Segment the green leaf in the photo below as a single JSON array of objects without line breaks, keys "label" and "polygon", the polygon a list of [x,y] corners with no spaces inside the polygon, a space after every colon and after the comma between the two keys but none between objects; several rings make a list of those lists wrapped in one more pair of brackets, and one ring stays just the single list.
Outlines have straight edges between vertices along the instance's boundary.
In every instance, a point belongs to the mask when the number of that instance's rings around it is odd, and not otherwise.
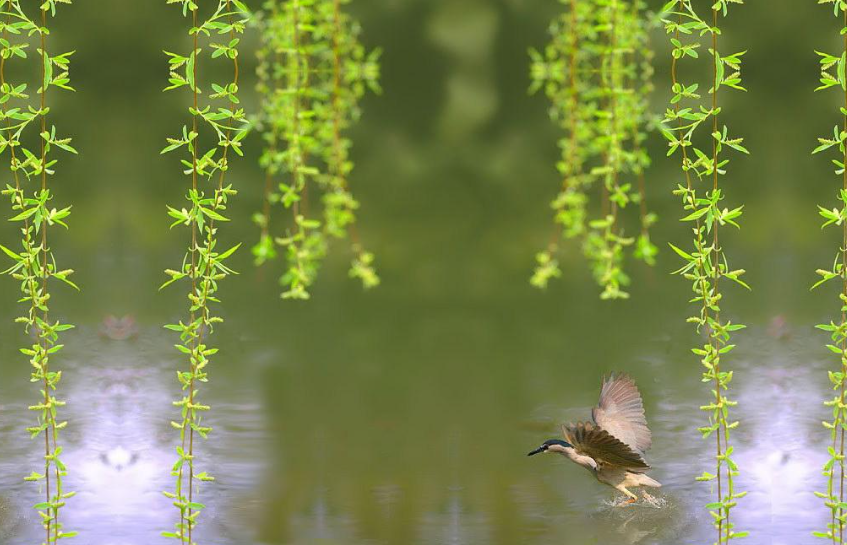
[{"label": "green leaf", "polygon": [[0,251],[1,251],[16,261],[21,261],[23,258],[19,255],[2,245],[0,245]]}]

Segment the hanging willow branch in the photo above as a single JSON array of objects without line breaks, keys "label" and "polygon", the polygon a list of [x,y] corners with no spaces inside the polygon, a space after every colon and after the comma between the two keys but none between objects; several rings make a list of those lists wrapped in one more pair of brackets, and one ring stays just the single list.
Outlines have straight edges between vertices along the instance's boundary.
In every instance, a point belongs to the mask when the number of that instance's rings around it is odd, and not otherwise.
[{"label": "hanging willow branch", "polygon": [[[176,484],[173,490],[164,493],[179,511],[179,521],[174,532],[163,532],[164,536],[176,539],[186,545],[191,545],[198,518],[205,506],[195,498],[200,483],[215,480],[207,472],[198,470],[195,451],[196,435],[205,439],[212,429],[203,422],[203,415],[211,408],[198,400],[198,383],[208,382],[207,366],[209,358],[219,350],[209,345],[208,338],[222,318],[214,315],[211,306],[220,302],[217,294],[220,281],[235,272],[225,263],[240,245],[221,251],[218,247],[218,224],[229,221],[225,215],[229,201],[237,192],[226,180],[231,152],[241,156],[241,142],[248,132],[248,124],[238,96],[239,65],[237,48],[249,16],[246,6],[239,0],[218,0],[214,10],[201,20],[199,6],[191,0],[167,0],[182,5],[183,15],[191,18],[191,50],[186,55],[168,52],[171,84],[165,90],[184,89],[190,91],[191,103],[187,111],[191,117],[191,128],[184,126],[180,137],[170,138],[162,154],[182,150],[187,154],[181,161],[192,183],[186,197],[189,206],[180,208],[168,207],[168,213],[174,220],[170,227],[185,226],[190,234],[190,243],[180,268],[165,271],[170,278],[162,287],[181,280],[190,283],[188,320],[165,327],[180,334],[180,342],[175,348],[188,359],[187,369],[176,373],[184,395],[173,403],[180,411],[180,419],[170,423],[179,431],[180,442],[172,472]],[[202,58],[201,38],[207,40],[211,59],[228,59],[232,64],[232,80],[226,83],[202,82],[198,68]],[[201,149],[201,136],[206,136],[213,144]],[[207,85],[213,92],[204,91]]]},{"label": "hanging willow branch", "polygon": [[823,467],[823,473],[827,480],[827,489],[825,493],[815,493],[822,498],[832,514],[826,532],[813,532],[816,536],[829,539],[835,544],[845,543],[844,529],[847,513],[845,509],[845,429],[847,410],[845,395],[845,383],[847,379],[847,171],[844,166],[847,162],[847,78],[844,73],[847,62],[847,0],[823,0],[818,2],[833,4],[834,15],[842,20],[841,34],[843,38],[842,51],[834,55],[819,52],[821,69],[821,84],[815,91],[836,88],[843,94],[842,127],[834,126],[832,138],[819,138],[819,146],[812,152],[817,153],[834,148],[838,149],[837,159],[833,159],[837,173],[842,179],[842,186],[837,197],[841,204],[831,210],[819,206],[819,213],[825,220],[823,227],[835,225],[841,228],[842,242],[830,269],[819,269],[816,273],[822,277],[813,287],[813,289],[835,278],[841,278],[839,299],[841,313],[839,322],[832,321],[828,324],[821,324],[816,327],[830,333],[832,342],[826,346],[840,357],[840,370],[829,372],[829,377],[836,394],[826,405],[832,407],[832,421],[822,423],[831,432],[831,444],[828,450],[830,458]]},{"label": "hanging willow branch", "polygon": [[[705,368],[703,382],[713,384],[712,400],[701,408],[709,417],[708,425],[699,429],[704,438],[715,438],[715,473],[705,472],[696,480],[714,482],[717,499],[708,505],[716,527],[718,544],[728,543],[730,539],[746,536],[748,532],[735,532],[730,514],[738,499],[747,494],[736,490],[734,482],[739,470],[733,459],[734,448],[731,443],[731,432],[739,423],[730,419],[729,410],[737,404],[727,396],[733,376],[722,360],[735,346],[731,341],[731,334],[746,327],[721,318],[723,297],[720,280],[727,279],[750,289],[740,278],[745,270],[731,270],[719,239],[720,228],[728,224],[737,227],[742,208],[720,208],[725,195],[719,184],[729,162],[722,154],[725,147],[746,154],[741,138],[729,138],[727,126],[719,126],[719,92],[722,88],[743,90],[740,73],[742,52],[730,55],[721,55],[718,50],[718,16],[727,16],[728,3],[742,3],[741,0],[718,0],[712,7],[711,23],[705,21],[695,11],[692,0],[673,0],[665,6],[663,20],[672,45],[672,91],[671,108],[666,111],[663,133],[669,142],[669,155],[680,154],[685,181],[673,193],[681,198],[685,216],[681,219],[692,227],[693,239],[692,248],[687,251],[672,245],[673,249],[686,263],[676,272],[691,282],[694,302],[699,304],[699,313],[688,320],[708,335],[708,343],[693,350]],[[711,69],[710,100],[704,103],[698,93],[699,83],[684,83],[679,76],[679,62],[686,58],[699,59],[702,42],[697,36],[710,38]],[[711,189],[697,188],[702,184]]]},{"label": "hanging willow branch", "polygon": [[[537,255],[537,267],[531,279],[533,285],[544,289],[552,278],[561,276],[558,256],[560,238],[580,240],[597,282],[603,288],[601,299],[619,299],[629,297],[625,287],[631,282],[624,268],[625,252],[634,245],[634,257],[652,265],[655,261],[656,249],[648,235],[656,216],[646,209],[644,172],[650,160],[642,144],[650,121],[647,109],[647,95],[650,91],[651,59],[648,36],[649,21],[641,0],[570,0],[567,11],[551,25],[552,42],[540,53],[530,49],[532,82],[531,93],[543,88],[551,103],[551,117],[566,133],[560,141],[562,158],[558,166],[563,186],[552,205],[556,230],[547,249]],[[626,233],[624,211],[632,203],[640,203],[640,234],[636,239]]]},{"label": "hanging willow branch", "polygon": [[[256,264],[260,265],[277,258],[277,246],[283,250],[288,268],[280,280],[283,298],[307,299],[331,240],[350,237],[353,255],[350,276],[360,279],[365,289],[379,285],[379,279],[373,267],[374,256],[363,249],[354,225],[359,204],[349,189],[349,176],[354,166],[349,156],[352,143],[345,133],[360,117],[359,103],[367,88],[379,93],[379,49],[368,53],[358,40],[360,28],[341,8],[342,0],[294,0],[287,2],[268,0],[261,25],[262,46],[259,52],[259,91],[263,98],[260,120],[266,145],[260,163],[265,171],[265,192],[263,210],[253,216],[261,231],[260,239],[253,249]],[[273,212],[278,207],[291,214],[282,236],[272,235],[272,226],[276,223]],[[322,214],[315,214],[308,206],[318,194],[323,205]]]},{"label": "hanging willow branch", "polygon": [[656,120],[650,112],[649,98],[654,89],[652,81],[654,53],[651,45],[648,23],[644,21],[643,13],[647,5],[640,1],[634,1],[631,8],[633,11],[628,21],[634,28],[627,33],[632,36],[632,49],[627,66],[627,75],[630,79],[629,86],[635,91],[626,96],[631,102],[632,113],[630,127],[632,147],[629,157],[633,175],[637,180],[638,192],[636,201],[639,205],[639,217],[640,233],[636,241],[633,256],[651,266],[655,265],[658,250],[651,240],[650,229],[658,219],[655,213],[649,210],[646,193],[646,172],[651,164],[651,159],[643,145],[649,135],[647,133]]},{"label": "hanging willow branch", "polygon": [[[50,361],[65,346],[59,342],[60,333],[72,329],[72,325],[51,320],[49,316],[50,279],[56,279],[78,289],[69,278],[74,271],[59,269],[48,241],[48,231],[55,225],[67,226],[65,220],[70,214],[70,207],[59,209],[50,207],[53,196],[47,180],[54,175],[57,162],[50,153],[56,148],[75,154],[69,138],[58,138],[55,126],[48,127],[47,90],[53,87],[71,91],[68,72],[71,52],[52,56],[47,49],[47,17],[56,15],[57,0],[47,0],[37,10],[24,6],[20,0],[2,0],[0,54],[0,152],[7,152],[14,185],[7,184],[2,194],[10,199],[13,216],[9,219],[20,226],[20,248],[16,251],[0,245],[0,249],[15,262],[5,272],[20,283],[20,301],[25,307],[25,314],[17,319],[37,341],[19,351],[29,357],[32,368],[31,381],[41,386],[39,400],[28,408],[37,414],[37,424],[27,429],[32,438],[43,438],[43,467],[30,473],[24,480],[37,482],[44,499],[35,505],[45,530],[45,544],[54,545],[61,539],[75,536],[78,532],[64,532],[59,512],[74,493],[63,489],[67,469],[61,459],[60,432],[68,423],[59,419],[59,411],[66,403],[55,396],[63,374]],[[7,81],[7,62],[15,58],[29,60],[30,37],[35,37],[40,75],[36,101],[30,100],[27,83]],[[32,10],[39,14],[34,19],[29,15]]]}]

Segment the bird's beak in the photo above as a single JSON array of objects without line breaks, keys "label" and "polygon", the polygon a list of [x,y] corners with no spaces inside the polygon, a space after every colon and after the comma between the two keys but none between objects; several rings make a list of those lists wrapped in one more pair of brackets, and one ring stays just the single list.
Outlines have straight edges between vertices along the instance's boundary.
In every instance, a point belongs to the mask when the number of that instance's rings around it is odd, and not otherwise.
[{"label": "bird's beak", "polygon": [[532,456],[539,453],[543,452],[545,450],[544,447],[540,447],[528,453],[527,456]]}]

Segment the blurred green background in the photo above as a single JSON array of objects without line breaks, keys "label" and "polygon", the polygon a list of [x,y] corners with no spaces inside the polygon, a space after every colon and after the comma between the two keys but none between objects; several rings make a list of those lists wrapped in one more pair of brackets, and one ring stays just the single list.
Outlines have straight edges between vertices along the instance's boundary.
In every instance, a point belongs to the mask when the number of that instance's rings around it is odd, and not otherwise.
[{"label": "blurred green background", "polygon": [[[512,0],[387,0],[354,2],[349,8],[361,21],[366,45],[382,48],[383,95],[365,98],[363,120],[354,130],[352,189],[361,202],[360,237],[376,254],[383,285],[368,294],[346,276],[349,256],[342,244],[335,247],[307,304],[280,301],[275,266],[256,271],[245,248],[236,260],[240,274],[222,287],[224,317],[207,395],[216,432],[200,451],[219,481],[201,491],[210,507],[200,542],[226,544],[574,543],[669,543],[709,539],[708,487],[692,479],[713,464],[695,429],[704,421],[697,408],[708,395],[689,347],[700,341],[683,320],[690,314],[688,285],[669,273],[678,264],[665,243],[684,244],[687,236],[672,189],[680,180],[676,158],[664,158],[664,141],[655,133],[650,143],[655,161],[647,176],[649,201],[661,218],[653,238],[663,251],[654,270],[634,263],[631,301],[603,303],[576,247],[566,253],[563,278],[541,293],[528,284],[535,253],[549,240],[550,202],[557,192],[558,129],[549,120],[544,96],[528,96],[528,47],[542,48],[559,3]],[[50,38],[53,50],[76,49],[71,74],[78,93],[53,94],[51,121],[74,138],[80,157],[63,157],[53,186],[58,202],[74,204],[70,231],[51,235],[58,259],[76,270],[82,293],[57,292],[53,312],[80,327],[67,337],[68,446],[72,484],[81,494],[67,508],[69,528],[84,530],[84,545],[148,544],[172,524],[173,510],[157,491],[168,487],[172,445],[170,398],[177,394],[172,370],[183,364],[160,325],[183,316],[184,298],[179,288],[157,292],[163,269],[178,264],[187,241],[181,231],[169,231],[164,205],[180,203],[188,183],[174,157],[158,155],[164,141],[185,123],[186,94],[164,93],[168,67],[161,50],[183,48],[186,23],[178,9],[161,2],[80,2],[61,11]],[[838,122],[838,94],[813,95],[819,74],[814,50],[839,50],[838,23],[825,6],[797,1],[751,2],[734,10],[723,26],[722,50],[747,50],[744,77],[749,93],[726,94],[723,118],[753,153],[733,160],[725,184],[729,205],[746,204],[742,231],[724,230],[723,243],[735,266],[747,269],[752,292],[729,289],[723,306],[730,318],[748,324],[733,358],[742,424],[737,436],[743,486],[752,492],[737,509],[739,528],[755,532],[747,543],[797,544],[825,525],[826,509],[810,493],[823,486],[818,475],[828,436],[819,425],[832,361],[812,326],[835,316],[838,306],[834,287],[809,292],[816,268],[829,265],[839,242],[836,230],[822,232],[815,205],[833,203],[839,183],[827,158],[810,156],[817,138]],[[602,372],[629,371],[640,384],[656,441],[650,457],[668,505],[663,509],[614,510],[603,503],[611,494],[582,471],[557,460],[524,457],[544,439],[556,436],[558,422],[588,417]],[[37,534],[30,506],[37,491],[19,481],[38,456],[21,427],[28,421],[28,368],[16,349],[25,340],[13,322],[16,287],[8,278],[0,287],[0,432],[0,538],[15,545]],[[240,192],[221,239],[252,245],[258,235],[249,218],[260,206],[263,177],[256,163],[261,142],[254,134],[230,178]],[[107,315],[133,315],[138,336],[124,343],[100,336],[100,323]],[[658,28],[655,112],[663,112],[669,85],[666,38]],[[255,113],[253,32],[243,48],[245,106]],[[0,224],[0,242],[16,239],[13,226]]]}]

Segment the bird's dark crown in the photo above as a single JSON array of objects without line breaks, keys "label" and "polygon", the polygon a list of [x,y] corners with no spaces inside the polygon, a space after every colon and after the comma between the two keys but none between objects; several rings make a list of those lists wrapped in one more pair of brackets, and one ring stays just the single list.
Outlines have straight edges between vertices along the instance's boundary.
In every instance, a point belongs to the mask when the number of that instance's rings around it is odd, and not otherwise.
[{"label": "bird's dark crown", "polygon": [[569,443],[563,440],[557,439],[549,439],[544,442],[543,445],[545,449],[552,445],[558,445],[564,447],[571,447],[573,446]]},{"label": "bird's dark crown", "polygon": [[573,446],[565,441],[558,439],[549,439],[543,443],[540,447],[534,450],[527,454],[527,456],[531,456],[535,455],[539,453],[547,452],[551,446],[556,445],[565,448]]}]

